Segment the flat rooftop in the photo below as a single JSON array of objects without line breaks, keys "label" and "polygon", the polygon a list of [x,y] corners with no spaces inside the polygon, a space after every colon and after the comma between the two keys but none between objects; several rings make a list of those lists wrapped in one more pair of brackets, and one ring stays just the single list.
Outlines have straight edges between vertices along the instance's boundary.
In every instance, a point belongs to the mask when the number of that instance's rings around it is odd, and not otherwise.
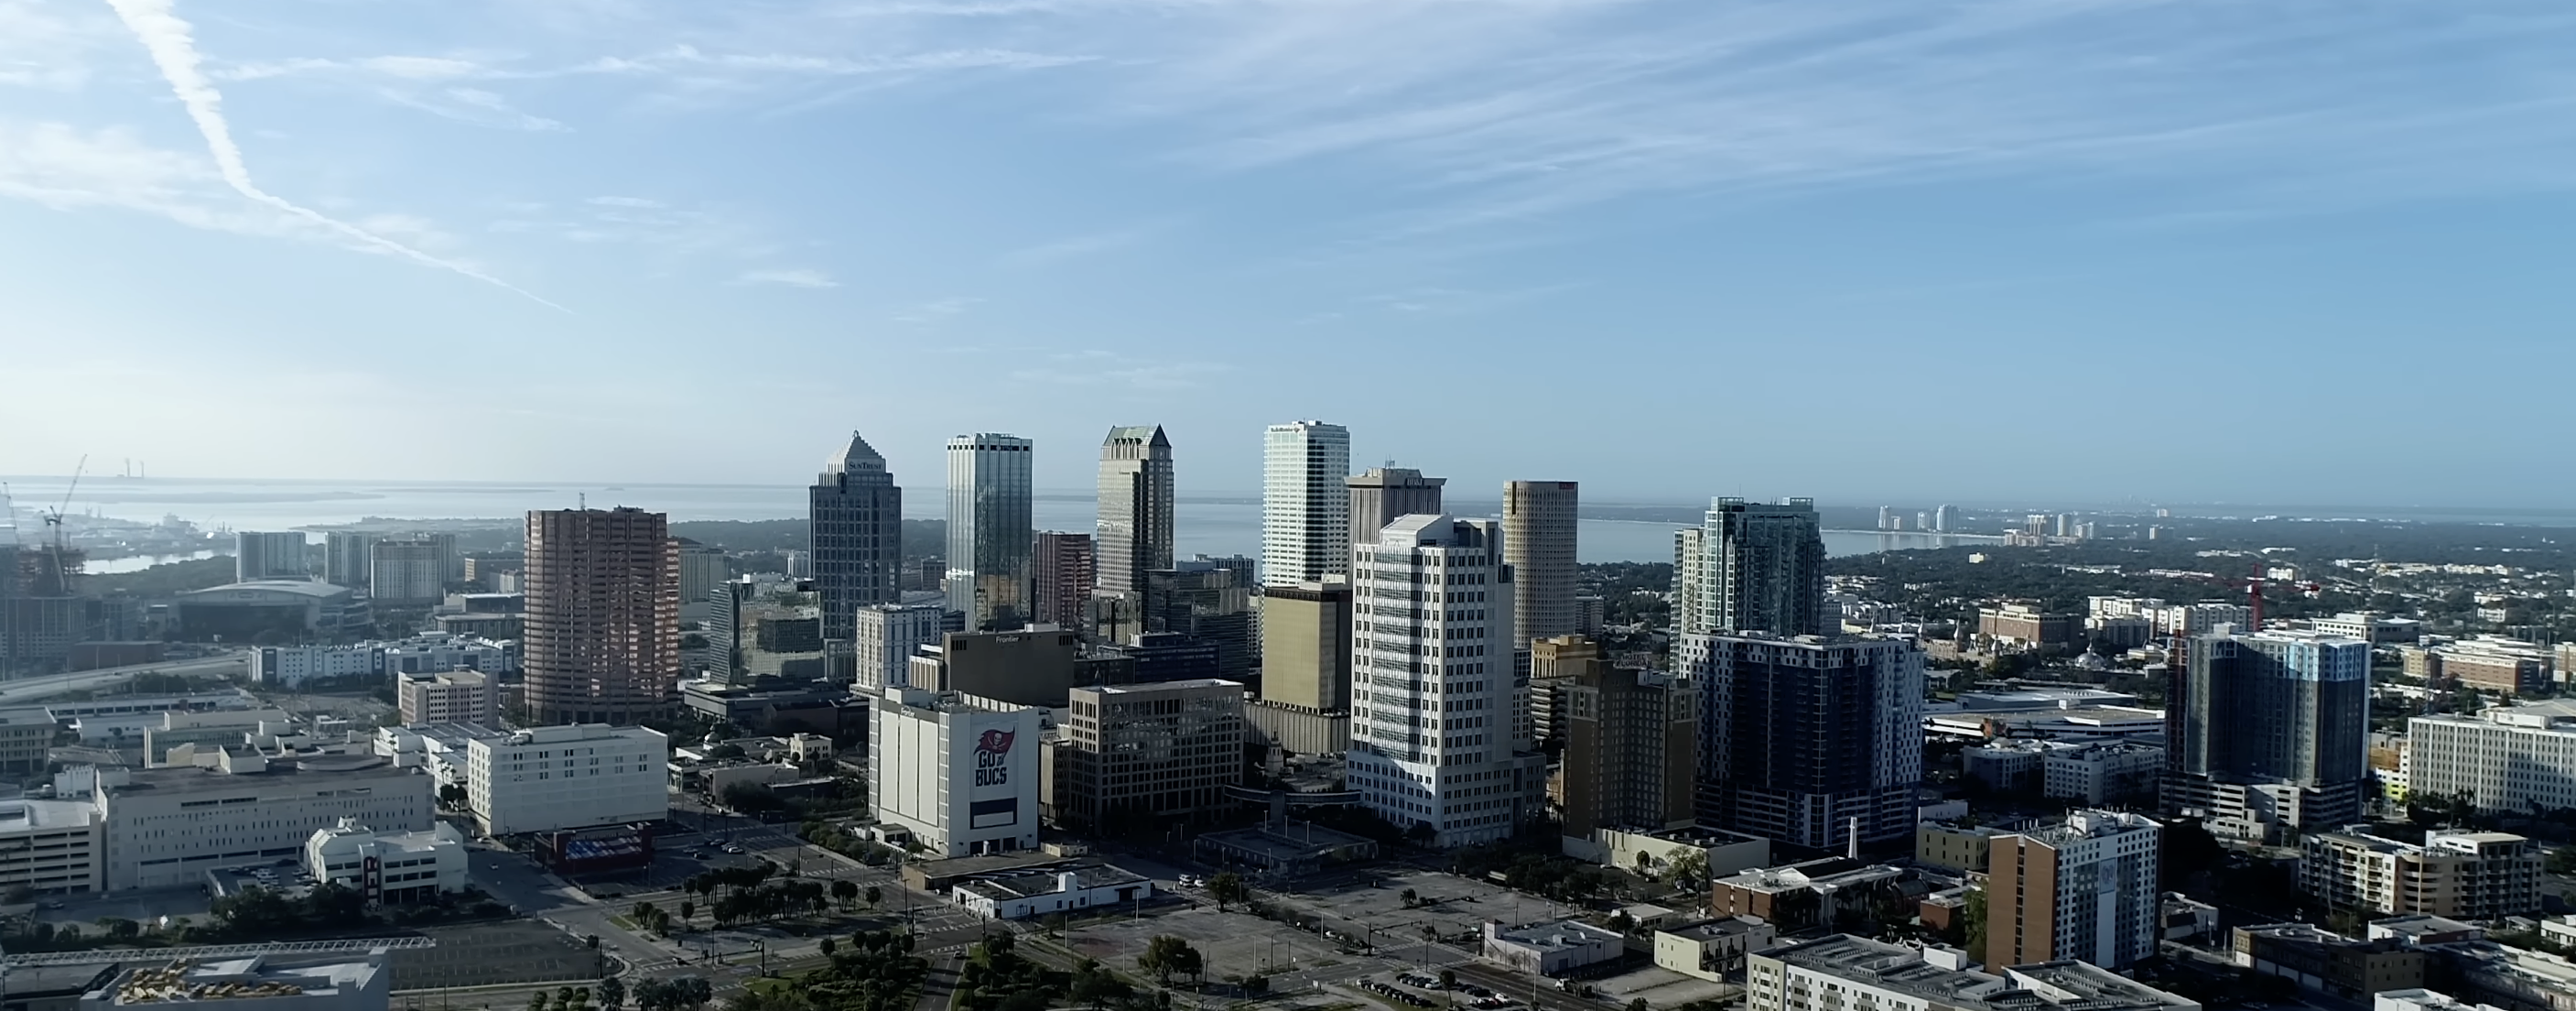
[{"label": "flat rooftop", "polygon": [[1545,951],[1573,949],[1606,942],[1617,943],[1621,941],[1621,935],[1613,931],[1572,920],[1559,920],[1501,928],[1493,933],[1496,939]]},{"label": "flat rooftop", "polygon": [[110,1005],[130,1005],[296,996],[326,996],[348,994],[367,988],[387,969],[377,958],[292,965],[269,965],[269,955],[192,962],[180,961],[165,966],[133,969],[121,975],[107,987]]},{"label": "flat rooftop", "polygon": [[1905,947],[1846,935],[1837,935],[1760,953],[1785,964],[1944,1001],[1977,1001],[2004,990],[2003,979],[1979,972],[1943,968],[1924,961],[1919,951]]},{"label": "flat rooftop", "polygon": [[1065,892],[1063,875],[1073,876],[1072,891],[1141,883],[1148,879],[1115,867],[1103,865],[1092,865],[1053,871],[1042,871],[963,883],[958,886],[979,895],[1000,901]]},{"label": "flat rooftop", "polygon": [[0,800],[0,832],[11,832],[56,829],[85,828],[91,823],[94,809],[88,802],[62,800]]},{"label": "flat rooftop", "polygon": [[1739,916],[1699,922],[1658,931],[1692,941],[1699,942],[1740,935],[1769,926],[1757,917]]}]

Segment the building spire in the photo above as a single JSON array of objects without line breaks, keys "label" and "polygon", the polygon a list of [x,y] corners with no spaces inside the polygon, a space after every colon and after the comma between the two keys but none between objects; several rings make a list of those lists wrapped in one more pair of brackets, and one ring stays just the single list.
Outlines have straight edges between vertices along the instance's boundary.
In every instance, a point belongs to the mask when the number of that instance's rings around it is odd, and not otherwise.
[{"label": "building spire", "polygon": [[886,468],[886,460],[869,445],[860,433],[854,430],[848,447],[835,457],[827,460],[826,474],[841,474],[867,472],[883,472]]}]

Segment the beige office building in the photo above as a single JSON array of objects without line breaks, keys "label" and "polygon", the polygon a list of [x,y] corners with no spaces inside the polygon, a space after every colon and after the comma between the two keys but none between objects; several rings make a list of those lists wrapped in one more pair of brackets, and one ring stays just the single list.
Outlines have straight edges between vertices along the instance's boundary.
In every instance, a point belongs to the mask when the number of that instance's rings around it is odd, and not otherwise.
[{"label": "beige office building", "polygon": [[1578,591],[1577,534],[1578,483],[1570,481],[1510,481],[1505,484],[1503,518],[1507,559],[1515,570],[1517,641],[1524,642],[1578,632],[1575,599]]},{"label": "beige office building", "polygon": [[1299,754],[1339,752],[1348,745],[1352,670],[1352,602],[1349,582],[1336,577],[1323,581],[1267,588],[1260,610],[1261,666],[1260,697],[1248,704],[1245,715],[1259,741]]}]

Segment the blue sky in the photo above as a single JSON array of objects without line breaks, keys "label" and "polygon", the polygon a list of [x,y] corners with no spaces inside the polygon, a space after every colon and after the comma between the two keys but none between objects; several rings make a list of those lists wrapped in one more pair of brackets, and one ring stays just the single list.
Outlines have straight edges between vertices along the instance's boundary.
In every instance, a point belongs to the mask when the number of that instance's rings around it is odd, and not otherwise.
[{"label": "blue sky", "polygon": [[1185,490],[1253,489],[1262,424],[1315,416],[1351,425],[1360,461],[1394,458],[1477,488],[1512,477],[1577,478],[1604,500],[1806,493],[1838,501],[2004,499],[2553,504],[2576,490],[2565,447],[2576,141],[2576,6],[2537,0],[849,0],[838,2],[0,0],[0,473],[62,473],[76,457],[147,459],[159,475],[764,482],[802,481],[854,426],[914,485],[934,486],[946,435],[988,429],[1037,438],[1042,486],[1080,487],[1107,426],[1159,421],[1173,432]]}]

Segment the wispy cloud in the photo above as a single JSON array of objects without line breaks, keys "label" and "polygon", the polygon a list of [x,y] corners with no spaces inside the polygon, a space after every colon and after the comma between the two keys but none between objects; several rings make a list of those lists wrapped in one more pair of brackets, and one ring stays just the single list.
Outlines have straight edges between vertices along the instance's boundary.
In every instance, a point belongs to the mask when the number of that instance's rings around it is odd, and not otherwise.
[{"label": "wispy cloud", "polygon": [[109,0],[110,5],[149,53],[203,137],[221,180],[248,199],[329,230],[364,248],[392,254],[492,284],[559,310],[563,307],[510,284],[471,265],[437,257],[352,224],[346,223],[265,192],[254,183],[221,110],[221,96],[201,72],[190,26],[173,13],[168,0]]},{"label": "wispy cloud", "polygon": [[422,91],[386,89],[380,93],[391,101],[450,119],[480,126],[539,132],[567,129],[564,124],[556,120],[523,112],[513,107],[500,94],[476,88],[451,87]]},{"label": "wispy cloud", "polygon": [[769,269],[746,271],[738,277],[735,283],[746,285],[775,285],[813,289],[836,288],[842,286],[822,271],[801,268],[797,269]]},{"label": "wispy cloud", "polygon": [[951,296],[911,306],[900,310],[889,318],[893,321],[921,325],[941,323],[960,315],[983,299],[959,296]]}]

